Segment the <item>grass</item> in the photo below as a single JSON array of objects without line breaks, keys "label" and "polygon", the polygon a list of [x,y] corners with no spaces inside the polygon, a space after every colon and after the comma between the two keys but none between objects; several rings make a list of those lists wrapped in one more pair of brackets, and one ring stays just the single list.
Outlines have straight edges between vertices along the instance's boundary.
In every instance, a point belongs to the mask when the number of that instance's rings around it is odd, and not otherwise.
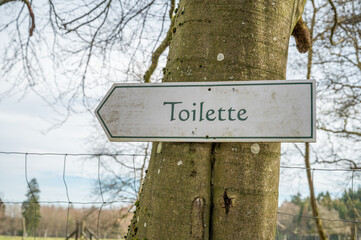
[{"label": "grass", "polygon": [[[8,236],[0,235],[0,240],[22,240],[22,237],[20,236]],[[41,240],[65,240],[65,238],[57,238],[53,237],[55,238],[49,237],[45,238],[41,237],[36,237],[36,239]],[[34,240],[34,237],[26,237],[25,240]],[[106,239],[109,240],[122,240],[120,239]],[[76,239],[74,238],[70,238],[74,240]],[[95,239],[94,237],[93,239]]]},{"label": "grass", "polygon": [[[22,237],[20,236],[8,236],[0,235],[0,240],[22,240]],[[51,237],[46,238],[40,237],[36,237],[36,239],[47,240],[65,240],[65,238],[49,238]],[[34,240],[34,237],[26,237],[25,240]]]}]

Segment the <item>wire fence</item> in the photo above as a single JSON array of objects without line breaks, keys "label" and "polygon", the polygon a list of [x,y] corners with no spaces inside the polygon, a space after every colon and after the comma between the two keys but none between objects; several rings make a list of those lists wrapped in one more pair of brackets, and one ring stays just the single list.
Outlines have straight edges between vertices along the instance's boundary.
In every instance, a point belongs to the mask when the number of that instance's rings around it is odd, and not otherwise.
[{"label": "wire fence", "polygon": [[[99,204],[104,204],[123,203],[127,202],[131,203],[135,201],[120,200],[106,201],[104,199],[104,192],[102,188],[101,172],[101,157],[132,157],[133,166],[128,165],[124,162],[118,161],[122,166],[132,170],[133,176],[133,190],[136,190],[137,171],[144,171],[144,168],[137,168],[134,163],[136,157],[140,157],[147,158],[143,160],[149,160],[149,155],[145,154],[115,153],[116,154],[104,153],[97,153],[93,154],[83,153],[60,153],[20,152],[8,152],[0,151],[0,154],[9,155],[20,155],[24,157],[24,173],[25,181],[31,192],[28,174],[28,156],[63,156],[62,179],[66,193],[66,200],[38,201],[39,203],[44,204],[58,203],[73,204],[82,204],[86,205]],[[77,157],[86,157],[90,159],[96,158],[97,164],[97,183],[99,187],[99,193],[102,201],[88,201],[84,202],[80,201],[71,201],[69,195],[69,189],[66,178],[67,173],[66,172],[67,163],[70,156]],[[3,203],[21,204],[25,201],[8,201]]]},{"label": "wire fence", "polygon": [[[10,204],[15,205],[33,204],[43,204],[48,205],[59,204],[66,209],[65,226],[65,237],[71,236],[71,232],[76,233],[76,238],[80,238],[79,234],[84,234],[84,226],[80,223],[76,222],[76,227],[69,225],[75,225],[70,212],[75,211],[74,207],[98,208],[95,220],[96,224],[92,226],[96,229],[92,236],[100,236],[101,216],[104,212],[104,208],[108,206],[116,205],[116,207],[123,206],[128,206],[134,204],[145,169],[146,163],[149,159],[148,154],[128,153],[97,153],[93,154],[73,153],[28,152],[12,152],[0,151],[0,156],[3,155],[9,156],[11,162],[11,157],[16,156],[23,158],[24,173],[20,174],[23,175],[26,186],[30,193],[30,200],[20,201],[11,201],[5,200],[0,202],[0,207],[3,203],[5,206]],[[61,174],[62,183],[65,190],[65,199],[57,200],[39,200],[29,177],[29,167],[31,166],[29,158],[34,157],[57,157],[56,161],[62,159]],[[71,157],[86,161],[91,160],[92,163],[96,162],[96,172],[92,182],[93,189],[100,198],[96,200],[82,201],[74,201],[71,197],[68,176],[68,166],[75,162],[70,160]],[[113,185],[113,189],[109,189],[109,186],[103,186],[105,181],[102,177],[101,170],[108,167],[108,171],[112,171],[111,167],[105,165],[106,157],[115,160],[122,168],[129,170],[125,173],[129,175],[125,181],[121,192],[117,189],[119,195],[123,195],[123,197],[111,197],[111,193],[106,200],[107,191],[116,189],[118,187]],[[35,221],[32,227],[32,232],[35,233],[37,227]],[[39,210],[35,205],[34,212],[34,216],[37,216]],[[0,231],[1,229],[1,211],[0,213]],[[11,169],[1,169],[4,171],[11,171]],[[9,184],[13,179],[7,179]],[[25,226],[21,226],[23,232]],[[140,167],[138,162],[141,162]],[[33,234],[35,239],[36,234]],[[115,171],[113,174],[117,174]],[[8,183],[4,182],[4,185]],[[124,174],[124,172],[119,174]],[[33,199],[36,201],[31,201]]]},{"label": "wire fence", "polygon": [[[97,206],[96,223],[94,236],[100,236],[101,217],[105,207],[110,205],[123,206],[127,206],[129,212],[137,197],[137,194],[145,173],[146,166],[149,159],[148,154],[117,153],[113,154],[109,153],[97,153],[93,154],[85,153],[73,153],[29,152],[12,152],[0,151],[0,155],[17,156],[23,157],[24,165],[24,179],[29,190],[32,199],[37,199],[29,177],[29,156],[54,156],[62,158],[62,183],[65,190],[65,200],[36,200],[35,203],[40,204],[61,204],[66,206],[65,233],[66,237],[70,236],[70,223],[74,222],[71,218],[70,212],[74,210],[75,205],[87,207],[91,206],[94,213],[94,206]],[[99,196],[98,200],[80,201],[72,201],[69,191],[70,190],[67,178],[67,168],[70,157],[77,157],[96,160],[96,183],[93,184],[93,188],[97,188],[97,192]],[[351,186],[350,203],[352,207],[353,215],[352,219],[344,218],[340,218],[340,216],[332,217],[323,217],[325,216],[315,217],[306,211],[295,213],[278,210],[278,218],[289,217],[296,219],[300,222],[304,219],[315,220],[321,220],[325,222],[338,222],[344,224],[345,228],[349,227],[353,235],[357,239],[358,226],[360,221],[356,206],[359,202],[355,203],[354,195],[355,191],[355,178],[357,174],[361,172],[361,169],[331,168],[310,168],[314,180],[314,172],[324,172],[328,173],[341,172],[351,173]],[[102,177],[103,160],[107,157],[114,159],[118,159],[117,163],[128,170],[133,175],[126,180],[123,186],[126,197],[115,199],[105,198],[110,190]],[[316,225],[312,225],[314,229],[313,234],[304,234],[306,237],[301,238],[287,235],[284,230],[285,227],[278,221],[277,235],[275,239],[318,239],[317,230]],[[301,166],[295,166],[281,165],[281,170],[297,170],[304,171],[308,168]],[[20,205],[26,203],[31,203],[28,201],[0,201],[0,204],[9,204]],[[295,231],[291,235],[303,234]],[[34,216],[36,216],[38,210],[35,207]],[[36,233],[36,226],[34,225],[32,231]],[[336,239],[348,239],[348,235],[343,238],[333,238]],[[127,158],[127,161],[119,160],[119,158]],[[0,231],[1,229],[1,211],[0,213]],[[35,239],[37,235],[33,234]]]}]

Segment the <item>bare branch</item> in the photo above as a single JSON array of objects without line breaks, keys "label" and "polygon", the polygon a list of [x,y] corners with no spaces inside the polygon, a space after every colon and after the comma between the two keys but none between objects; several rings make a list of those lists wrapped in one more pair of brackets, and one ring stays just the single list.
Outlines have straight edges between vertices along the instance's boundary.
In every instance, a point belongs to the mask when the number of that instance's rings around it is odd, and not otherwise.
[{"label": "bare branch", "polygon": [[[89,11],[78,17],[70,21],[63,24],[63,25],[66,30],[67,25],[69,25],[77,21],[82,19],[82,18],[86,17],[91,14],[91,13],[97,9],[102,5],[107,2],[105,1],[107,0],[104,0],[101,2]],[[101,14],[98,14],[97,16],[89,21],[85,22],[88,23],[89,23],[93,21],[101,15]],[[103,9],[102,13],[105,11]],[[84,24],[85,23],[81,24],[84,25]]]},{"label": "bare branch", "polygon": [[27,6],[32,22],[29,32],[29,34],[30,38],[33,34],[33,32],[35,28],[35,18],[30,2],[27,0],[22,0]]},{"label": "bare branch", "polygon": [[361,166],[358,166],[356,162],[350,159],[335,159],[330,161],[328,160],[316,160],[316,163],[327,164],[335,164],[345,162],[351,164],[350,169],[361,169]]},{"label": "bare branch", "polygon": [[303,157],[305,157],[305,154],[304,153],[299,146],[295,143],[293,143],[294,146]]},{"label": "bare branch", "polygon": [[[87,25],[93,22],[103,15],[104,13],[108,14],[110,5],[111,4],[111,0],[110,0],[103,10],[101,12],[91,19],[86,21],[71,29],[68,29],[67,33],[74,31],[75,31],[83,26]],[[63,24],[64,28],[67,29],[67,26],[85,17],[85,16],[89,16],[92,12],[106,2],[107,1],[103,1],[90,11],[80,17],[77,18],[69,22]],[[104,22],[103,23],[104,25]]]},{"label": "bare branch", "polygon": [[166,36],[162,42],[154,52],[151,59],[152,62],[149,68],[144,75],[144,82],[146,83],[150,83],[150,78],[157,66],[160,55],[162,54],[169,45],[170,43],[173,31],[175,19],[173,15],[174,10],[175,6],[175,0],[171,0],[171,6],[169,12],[169,16],[171,20],[170,26]]},{"label": "bare branch", "polygon": [[349,136],[350,135],[354,135],[360,137],[361,137],[361,132],[351,131],[345,130],[347,129],[337,130],[329,129],[325,127],[319,127],[319,129],[324,131],[333,133],[338,134],[344,134]]},{"label": "bare branch", "polygon": [[18,0],[0,0],[0,6],[1,6],[7,3],[16,1]]},{"label": "bare branch", "polygon": [[[30,2],[27,0],[22,0],[20,1],[24,2],[28,9],[30,15],[31,21],[31,26],[29,30],[29,36],[31,37],[33,34],[33,32],[35,28],[35,18]],[[15,0],[0,0],[0,6],[1,6],[7,3],[17,1]]]},{"label": "bare branch", "polygon": [[338,17],[337,10],[332,0],[328,0],[334,13],[334,23],[332,27],[331,32],[330,39],[331,45],[336,45],[333,41],[333,37],[336,27],[338,23]]}]

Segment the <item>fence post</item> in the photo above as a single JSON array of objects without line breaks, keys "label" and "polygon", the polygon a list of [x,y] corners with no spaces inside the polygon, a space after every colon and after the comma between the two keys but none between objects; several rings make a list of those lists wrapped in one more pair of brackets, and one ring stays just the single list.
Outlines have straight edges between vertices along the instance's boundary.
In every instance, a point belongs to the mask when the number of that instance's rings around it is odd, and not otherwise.
[{"label": "fence post", "polygon": [[356,221],[354,226],[355,230],[355,240],[357,240],[357,223]]},{"label": "fence post", "polygon": [[25,240],[26,234],[27,236],[26,229],[25,219],[23,216],[22,221],[22,228],[23,232],[22,236],[22,240]]},{"label": "fence post", "polygon": [[78,240],[79,235],[80,225],[78,221],[76,223],[76,230],[75,235],[75,239]]}]

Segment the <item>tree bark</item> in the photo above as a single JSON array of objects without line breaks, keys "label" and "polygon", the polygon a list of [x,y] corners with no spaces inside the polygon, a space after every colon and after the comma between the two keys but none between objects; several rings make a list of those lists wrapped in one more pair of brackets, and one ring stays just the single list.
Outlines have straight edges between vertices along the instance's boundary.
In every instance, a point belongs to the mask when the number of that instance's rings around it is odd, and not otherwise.
[{"label": "tree bark", "polygon": [[[280,149],[280,143],[164,143],[154,143],[147,174],[134,217],[129,228],[127,239],[274,239],[277,213]],[[246,0],[240,1],[218,0],[181,0],[176,13],[172,39],[163,81],[170,82],[272,80],[285,78],[289,38],[293,27],[301,15],[305,1],[286,0],[282,1],[260,1]]]}]

